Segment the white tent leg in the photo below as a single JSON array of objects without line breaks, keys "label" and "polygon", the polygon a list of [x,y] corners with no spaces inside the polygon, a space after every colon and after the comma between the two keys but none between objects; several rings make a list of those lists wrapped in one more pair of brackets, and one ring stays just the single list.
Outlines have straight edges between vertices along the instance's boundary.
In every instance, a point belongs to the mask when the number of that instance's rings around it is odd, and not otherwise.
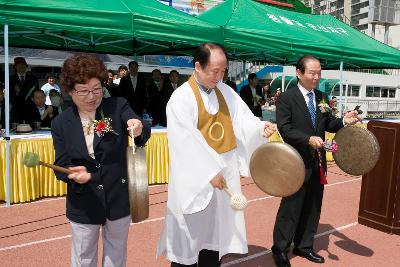
[{"label": "white tent leg", "polygon": [[343,83],[343,61],[341,61],[340,64],[340,80],[339,84],[340,86],[339,103],[339,116],[342,116],[343,114]]},{"label": "white tent leg", "polygon": [[10,206],[11,192],[10,175],[10,133],[9,129],[10,121],[9,94],[9,67],[8,32],[8,25],[4,25],[4,49],[5,71],[5,120],[6,138],[5,136],[6,142],[6,207]]}]

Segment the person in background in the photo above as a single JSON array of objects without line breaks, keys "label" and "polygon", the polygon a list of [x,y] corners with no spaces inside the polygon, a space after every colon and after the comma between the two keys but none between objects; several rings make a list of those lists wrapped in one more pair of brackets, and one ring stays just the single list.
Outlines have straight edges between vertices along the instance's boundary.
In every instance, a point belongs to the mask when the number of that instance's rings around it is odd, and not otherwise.
[{"label": "person in background", "polygon": [[118,85],[114,83],[114,71],[110,69],[107,72],[108,76],[107,80],[104,82],[104,86],[107,90],[111,97],[117,97],[119,96]]},{"label": "person in background", "polygon": [[45,95],[43,91],[38,89],[33,91],[31,99],[34,105],[27,105],[25,113],[25,121],[31,125],[33,129],[35,129],[34,124],[36,122],[41,122],[40,127],[50,127],[52,121],[58,114],[58,109],[50,105],[45,104],[46,99]]},{"label": "person in background", "polygon": [[10,78],[10,102],[13,107],[13,111],[15,114],[14,118],[15,122],[23,122],[25,116],[24,112],[27,106],[33,106],[31,99],[33,90],[39,90],[39,83],[37,78],[28,71],[28,65],[24,57],[14,57],[14,66],[15,72]]},{"label": "person in background", "polygon": [[147,108],[148,102],[148,96],[145,81],[142,75],[138,72],[139,66],[136,61],[132,61],[128,63],[129,70],[129,74],[121,79],[119,86],[120,95],[126,99],[135,113],[140,117],[142,117]]},{"label": "person in background", "polygon": [[224,73],[223,82],[233,89],[236,93],[237,92],[237,88],[236,83],[235,83],[232,81],[228,79],[228,69],[226,69]]},{"label": "person in background", "polygon": [[[128,191],[126,151],[128,147],[128,135],[132,129],[135,144],[142,147],[150,136],[150,125],[140,120],[123,98],[103,98],[102,82],[107,79],[107,71],[104,63],[93,54],[77,54],[64,62],[60,78],[62,86],[72,97],[73,105],[57,117],[52,124],[52,134],[55,153],[55,164],[69,169],[74,172],[68,175],[60,172],[55,172],[57,178],[67,184],[66,208],[66,215],[70,222],[71,232],[71,266],[97,266],[98,256],[98,242],[101,228],[103,249],[102,266],[126,266],[128,233],[131,221]],[[108,127],[96,127],[101,123]]]},{"label": "person in background", "polygon": [[118,72],[118,78],[114,79],[113,82],[117,85],[121,84],[120,83],[121,78],[125,77],[126,76],[127,76],[129,71],[127,66],[123,65],[121,65],[120,67],[119,65]]},{"label": "person in background", "polygon": [[179,80],[180,80],[179,72],[176,70],[171,70],[169,74],[168,79],[164,84],[163,88],[160,93],[160,119],[159,124],[162,126],[166,127],[167,125],[166,107],[169,100],[174,91],[180,86]]},{"label": "person in background", "polygon": [[153,120],[152,121],[153,126],[159,124],[160,120],[161,108],[161,101],[160,97],[161,91],[163,87],[163,77],[161,71],[158,69],[154,69],[152,72],[152,80],[148,86],[147,87],[148,94],[149,98],[149,113]]},{"label": "person in background", "polygon": [[332,96],[331,100],[329,101],[329,105],[332,110],[333,114],[337,117],[339,116],[339,112],[337,106],[338,104],[336,96]]},{"label": "person in background", "polygon": [[263,122],[254,116],[242,99],[228,86],[221,82],[227,65],[226,48],[214,43],[205,43],[198,48],[194,56],[195,70],[190,79],[174,91],[167,105],[168,126],[167,128],[170,157],[170,180],[168,186],[168,198],[164,229],[161,235],[156,255],[165,254],[171,262],[171,267],[187,266],[214,267],[220,266],[222,256],[229,253],[237,253],[244,254],[248,252],[243,211],[234,210],[230,205],[230,197],[222,190],[226,185],[235,193],[241,193],[240,174],[248,176],[248,156],[274,132],[274,126],[268,122]]},{"label": "person in background", "polygon": [[44,93],[46,98],[46,105],[51,105],[51,103],[49,95],[50,90],[55,90],[61,93],[61,89],[60,88],[55,82],[55,75],[50,73],[51,74],[47,74],[47,83],[42,86],[41,89]]},{"label": "person in background", "polygon": [[261,107],[264,103],[265,101],[264,97],[262,93],[262,89],[258,84],[258,79],[256,74],[251,72],[248,76],[248,80],[249,84],[246,85],[241,88],[240,95],[243,100],[248,106],[255,116],[260,117],[262,117],[262,112]]},{"label": "person in background", "polygon": [[281,90],[282,89],[278,88],[275,93],[273,97],[273,102],[276,106],[277,101],[278,103],[279,98],[281,95]]},{"label": "person in background", "polygon": [[270,98],[271,97],[270,86],[269,82],[267,81],[266,80],[264,87],[262,88],[262,92],[264,96],[265,101],[266,100]]},{"label": "person in background", "polygon": [[63,100],[60,93],[56,90],[52,89],[54,90],[50,90],[49,95],[50,100],[51,102],[51,106],[57,110],[58,114],[61,114],[63,111],[62,107],[63,101]]}]

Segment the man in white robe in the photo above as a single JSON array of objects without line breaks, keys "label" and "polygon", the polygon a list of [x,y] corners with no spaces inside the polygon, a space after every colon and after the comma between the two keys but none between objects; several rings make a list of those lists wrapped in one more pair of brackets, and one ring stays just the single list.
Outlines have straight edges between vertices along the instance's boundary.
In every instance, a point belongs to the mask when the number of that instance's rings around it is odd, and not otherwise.
[{"label": "man in white robe", "polygon": [[[263,122],[253,115],[249,108],[235,92],[228,85],[221,83],[227,63],[226,53],[224,47],[211,43],[205,43],[198,48],[195,58],[195,71],[189,82],[185,83],[174,91],[167,105],[168,135],[170,158],[170,179],[168,189],[168,200],[164,228],[159,241],[157,255],[165,254],[171,262],[171,266],[220,266],[220,260],[223,255],[230,253],[237,253],[244,254],[248,252],[243,211],[238,211],[231,208],[230,203],[230,197],[222,190],[225,183],[234,193],[241,193],[240,176],[249,176],[249,159],[253,151],[260,145],[265,142],[267,137],[273,134],[275,128],[270,122]],[[220,154],[210,145],[210,141],[199,129],[200,119],[214,116],[227,106],[228,114],[233,143],[229,151]],[[222,137],[227,138],[229,134],[229,126],[222,129]],[[212,131],[211,126],[208,133]]]}]

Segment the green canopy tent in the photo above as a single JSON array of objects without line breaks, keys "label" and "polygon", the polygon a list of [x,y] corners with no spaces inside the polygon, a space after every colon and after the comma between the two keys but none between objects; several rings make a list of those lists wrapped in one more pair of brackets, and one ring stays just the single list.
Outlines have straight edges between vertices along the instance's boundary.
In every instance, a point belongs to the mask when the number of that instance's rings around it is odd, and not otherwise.
[{"label": "green canopy tent", "polygon": [[[5,105],[5,110],[9,110],[9,72],[8,46],[82,51],[134,55],[157,54],[190,54],[192,50],[205,41],[221,42],[221,32],[219,27],[203,21],[165,5],[155,0],[94,0],[76,1],[54,0],[0,0],[0,24],[4,24],[4,31],[0,31],[0,45],[4,45],[5,57],[5,80],[6,84]],[[9,169],[10,156],[9,115],[7,111],[6,118],[6,205],[10,206]]]},{"label": "green canopy tent", "polygon": [[[190,54],[190,49],[207,40],[221,42],[221,36],[220,29],[214,25],[201,21],[194,17],[163,4],[155,0],[97,0],[75,1],[53,0],[0,0],[0,24],[9,24],[9,46],[67,50],[85,51],[118,54],[134,55],[155,54]],[[0,45],[4,44],[1,39]]]},{"label": "green canopy tent", "polygon": [[312,54],[320,58],[324,69],[338,69],[341,63],[347,68],[400,68],[400,51],[377,41],[329,15],[315,15],[293,12],[277,8],[252,0],[228,0],[214,8],[209,10],[198,16],[202,20],[219,25],[223,28],[224,44],[227,48],[231,57],[237,59],[251,61],[262,61],[285,65],[292,65],[296,63],[297,59],[303,55]]}]

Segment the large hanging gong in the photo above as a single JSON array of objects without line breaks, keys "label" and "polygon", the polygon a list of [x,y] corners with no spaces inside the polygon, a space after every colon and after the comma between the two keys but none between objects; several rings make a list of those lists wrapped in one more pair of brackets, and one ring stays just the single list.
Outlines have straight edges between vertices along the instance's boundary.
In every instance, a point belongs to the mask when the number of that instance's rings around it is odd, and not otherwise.
[{"label": "large hanging gong", "polygon": [[291,146],[289,144],[276,142],[273,142],[264,144],[257,148],[252,155],[250,162],[250,171],[253,179],[256,184],[261,190],[270,195],[279,197],[283,197],[291,195],[298,191],[304,182],[305,172],[305,168],[304,163],[299,153]]}]

